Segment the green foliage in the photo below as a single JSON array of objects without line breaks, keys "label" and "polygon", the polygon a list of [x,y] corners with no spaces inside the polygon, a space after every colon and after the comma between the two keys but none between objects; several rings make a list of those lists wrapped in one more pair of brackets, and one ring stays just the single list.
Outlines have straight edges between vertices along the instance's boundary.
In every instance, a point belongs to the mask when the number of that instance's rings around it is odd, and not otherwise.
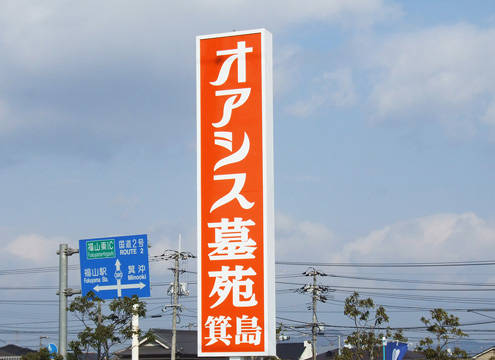
[{"label": "green foliage", "polygon": [[355,292],[346,299],[344,307],[344,314],[354,322],[355,331],[347,337],[345,342],[355,348],[356,352],[355,356],[352,350],[344,348],[340,360],[348,360],[355,357],[362,358],[364,355],[364,351],[368,351],[372,360],[376,355],[377,349],[381,346],[383,337],[403,342],[407,342],[407,338],[405,338],[401,329],[393,333],[389,327],[384,328],[383,325],[389,322],[389,318],[383,306],[376,307],[374,302],[371,298],[361,299],[359,293]]},{"label": "green foliage", "polygon": [[398,329],[393,333],[392,334],[389,328],[387,330],[387,336],[386,334],[387,339],[392,339],[390,340],[403,343],[407,343],[408,342],[408,338],[404,336],[403,331],[402,329]]},{"label": "green foliage", "polygon": [[350,349],[346,347],[344,347],[341,352],[341,355],[337,355],[335,358],[335,360],[353,360],[354,358],[354,352]]},{"label": "green foliage", "polygon": [[344,310],[344,314],[354,322],[355,331],[346,338],[346,343],[356,348],[356,354],[359,358],[363,358],[363,350],[370,351],[370,358],[373,358],[375,350],[381,343],[381,338],[385,335],[382,333],[377,333],[376,328],[390,320],[383,306],[379,306],[375,311],[375,306],[374,302],[371,298],[361,299],[359,293],[355,292],[345,300]]},{"label": "green foliage", "polygon": [[[109,358],[111,354],[111,349],[114,345],[122,343],[130,339],[136,333],[140,339],[143,335],[141,330],[134,331],[131,322],[133,314],[143,318],[146,314],[146,306],[144,302],[140,301],[137,296],[130,297],[117,298],[110,302],[109,306],[110,314],[103,314],[101,311],[101,304],[105,302],[94,295],[91,291],[85,297],[78,297],[72,301],[68,309],[71,312],[84,324],[84,330],[78,334],[78,340],[69,342],[69,347],[73,352],[76,358],[81,354],[91,352],[98,353],[100,360]],[[153,338],[152,334],[149,332],[143,337]],[[133,305],[137,305],[136,310]]]},{"label": "green foliage", "polygon": [[450,355],[448,351],[448,345],[464,337],[469,337],[459,327],[460,325],[459,318],[451,314],[449,315],[444,309],[438,308],[430,311],[431,318],[427,319],[423,316],[420,321],[425,325],[427,330],[435,338],[427,337],[419,342],[418,351],[423,351],[427,359],[436,360],[442,360],[450,358],[451,356],[458,357],[467,358],[468,356],[466,352],[458,347],[454,347]]},{"label": "green foliage", "polygon": [[21,356],[21,360],[63,360],[63,357],[60,355],[56,355],[52,357],[47,348],[41,348],[39,352],[34,352],[26,354]]}]

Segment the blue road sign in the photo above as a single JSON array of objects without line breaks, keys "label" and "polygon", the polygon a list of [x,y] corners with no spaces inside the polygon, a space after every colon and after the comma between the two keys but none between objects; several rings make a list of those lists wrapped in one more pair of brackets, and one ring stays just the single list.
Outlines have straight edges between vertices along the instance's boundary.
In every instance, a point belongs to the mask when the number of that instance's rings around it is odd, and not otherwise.
[{"label": "blue road sign", "polygon": [[[56,345],[52,343],[51,343],[46,346],[46,347],[50,355],[56,355],[58,353],[58,349]],[[53,359],[53,356],[52,357]]]},{"label": "blue road sign", "polygon": [[89,291],[93,291],[98,298],[105,299],[113,299],[119,297],[136,295],[140,297],[150,297],[149,260],[147,235],[132,235],[107,238],[87,239],[79,241],[81,280],[82,295],[86,295]]}]

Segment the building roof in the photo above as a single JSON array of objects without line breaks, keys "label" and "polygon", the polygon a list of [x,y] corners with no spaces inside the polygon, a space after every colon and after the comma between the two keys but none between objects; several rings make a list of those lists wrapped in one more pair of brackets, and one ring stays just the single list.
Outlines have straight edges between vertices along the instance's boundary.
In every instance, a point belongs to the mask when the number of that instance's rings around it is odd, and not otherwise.
[{"label": "building roof", "polygon": [[495,346],[493,346],[479,353],[474,355],[473,357],[472,355],[472,359],[475,359],[484,355],[492,351],[495,351]]},{"label": "building roof", "polygon": [[[86,353],[79,354],[77,358],[79,360],[98,360],[98,354],[94,352],[84,352]],[[73,356],[73,353],[72,354]]]},{"label": "building roof", "polygon": [[[139,355],[140,359],[162,359],[170,358],[171,353],[172,335],[172,330],[168,329],[158,329],[150,329],[156,337],[155,341],[149,341],[145,339],[139,346]],[[198,359],[197,352],[198,345],[197,340],[197,330],[177,330],[177,352],[181,359]],[[306,348],[306,344],[302,343],[278,343],[276,349],[278,358],[285,360],[299,360]],[[130,359],[132,356],[132,349],[129,347],[114,353],[119,359]],[[215,359],[228,360],[228,357],[215,357]]]},{"label": "building roof", "polygon": [[301,356],[304,352],[307,346],[303,343],[289,343],[283,342],[281,343],[277,343],[276,349],[277,357],[283,360],[299,360]]},{"label": "building roof", "polygon": [[[139,353],[140,358],[154,358],[158,357],[162,358],[170,357],[172,340],[172,331],[168,329],[150,329],[157,338],[153,341],[148,341],[146,340],[140,344]],[[197,359],[197,331],[181,330],[177,330],[177,344],[176,342],[177,353],[181,355],[181,359]],[[131,358],[132,354],[132,350],[130,347],[114,353],[121,359],[126,358]],[[226,356],[224,359],[228,359]]]},{"label": "building roof", "polygon": [[16,345],[10,344],[9,344],[2,347],[0,347],[0,351],[10,354],[10,355],[19,356],[34,352],[36,352],[37,351],[28,348],[20,347]]},{"label": "building roof", "polygon": [[[176,330],[177,338],[177,342],[176,347],[178,352],[185,354],[197,354],[197,331],[181,330]],[[157,340],[167,345],[168,348],[170,348],[172,343],[172,331],[167,329],[151,329],[157,338]]]}]

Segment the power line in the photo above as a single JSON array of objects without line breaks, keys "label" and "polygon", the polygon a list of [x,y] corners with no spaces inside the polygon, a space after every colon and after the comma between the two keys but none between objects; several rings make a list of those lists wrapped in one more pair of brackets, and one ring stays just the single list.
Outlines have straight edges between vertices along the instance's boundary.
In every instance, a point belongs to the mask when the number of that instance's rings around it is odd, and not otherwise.
[{"label": "power line", "polygon": [[275,263],[279,265],[302,266],[333,267],[368,267],[372,268],[376,267],[381,268],[388,268],[393,267],[393,268],[416,267],[446,267],[469,266],[482,266],[495,265],[495,260],[483,260],[481,261],[473,261],[451,262],[432,262],[410,263],[340,263],[333,263],[311,262],[283,261],[279,261]]},{"label": "power line", "polygon": [[[495,265],[495,260],[475,260],[473,261],[445,262],[432,262],[390,263],[335,263],[313,262],[287,261],[275,261],[277,265],[318,267],[353,267],[358,268],[362,267],[381,268],[398,268],[431,267],[451,267],[474,266],[484,266]],[[50,272],[59,272],[59,266],[49,266],[47,267],[13,269],[8,269],[0,270],[0,275],[16,275],[37,273]],[[171,259],[164,253],[159,255],[149,257],[150,262],[169,260]],[[68,270],[79,270],[79,264],[68,265]]]},{"label": "power line", "polygon": [[495,283],[483,283],[461,282],[452,282],[444,281],[424,280],[405,279],[383,278],[368,277],[356,276],[342,275],[332,274],[327,275],[330,277],[346,279],[363,280],[369,281],[392,282],[423,284],[445,285],[454,286],[458,285],[471,286],[477,286],[486,287],[491,286],[495,287]]},{"label": "power line", "polygon": [[[18,275],[29,274],[38,273],[55,272],[59,272],[59,266],[52,266],[50,267],[26,268],[16,269],[10,269],[0,270],[0,276],[3,275]],[[79,265],[69,265],[68,268],[70,270],[77,270],[79,269]]]}]

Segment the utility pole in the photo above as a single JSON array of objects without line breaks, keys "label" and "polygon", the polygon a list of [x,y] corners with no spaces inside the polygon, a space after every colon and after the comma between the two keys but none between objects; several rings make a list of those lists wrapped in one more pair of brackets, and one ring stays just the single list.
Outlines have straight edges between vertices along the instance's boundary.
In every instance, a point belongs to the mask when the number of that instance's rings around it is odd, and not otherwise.
[{"label": "utility pole", "polygon": [[186,291],[185,286],[179,282],[179,274],[184,271],[180,269],[179,260],[186,260],[190,258],[195,258],[194,254],[187,252],[180,252],[180,246],[179,244],[179,251],[171,250],[166,250],[161,256],[166,259],[174,259],[174,268],[168,268],[174,272],[174,281],[168,291],[171,295],[172,299],[172,304],[164,307],[172,307],[173,311],[172,322],[172,337],[171,356],[171,360],[176,360],[177,328],[176,330],[178,313],[182,306],[178,304],[179,296],[187,296],[188,292]]},{"label": "utility pole", "polygon": [[317,276],[327,276],[326,274],[320,271],[313,268],[310,268],[303,273],[303,275],[313,277],[312,285],[306,285],[296,291],[302,293],[312,293],[312,312],[313,310],[311,327],[312,329],[312,359],[316,360],[317,346],[317,335],[322,333],[321,324],[317,319],[317,301],[326,302],[327,300],[326,294],[332,291],[329,286],[321,285],[317,285]]},{"label": "utility pole", "polygon": [[313,274],[312,301],[313,316],[312,329],[312,346],[313,360],[316,360],[316,349],[317,335],[317,331],[319,330],[317,323],[316,306],[317,308],[317,294],[316,273]]},{"label": "utility pole", "polygon": [[59,295],[59,353],[63,358],[65,360],[67,359],[67,298],[75,294],[80,294],[82,290],[74,290],[68,287],[68,257],[76,253],[79,253],[79,249],[70,249],[67,244],[60,244],[57,253],[59,256],[59,290],[56,295]]},{"label": "utility pole", "polygon": [[179,259],[180,253],[177,253],[177,255],[174,259],[174,269],[173,267],[174,275],[174,282],[172,295],[173,299],[172,305],[173,303],[172,332],[172,345],[171,360],[175,360],[176,352],[176,334],[177,314],[179,303],[178,305],[179,275]]}]

